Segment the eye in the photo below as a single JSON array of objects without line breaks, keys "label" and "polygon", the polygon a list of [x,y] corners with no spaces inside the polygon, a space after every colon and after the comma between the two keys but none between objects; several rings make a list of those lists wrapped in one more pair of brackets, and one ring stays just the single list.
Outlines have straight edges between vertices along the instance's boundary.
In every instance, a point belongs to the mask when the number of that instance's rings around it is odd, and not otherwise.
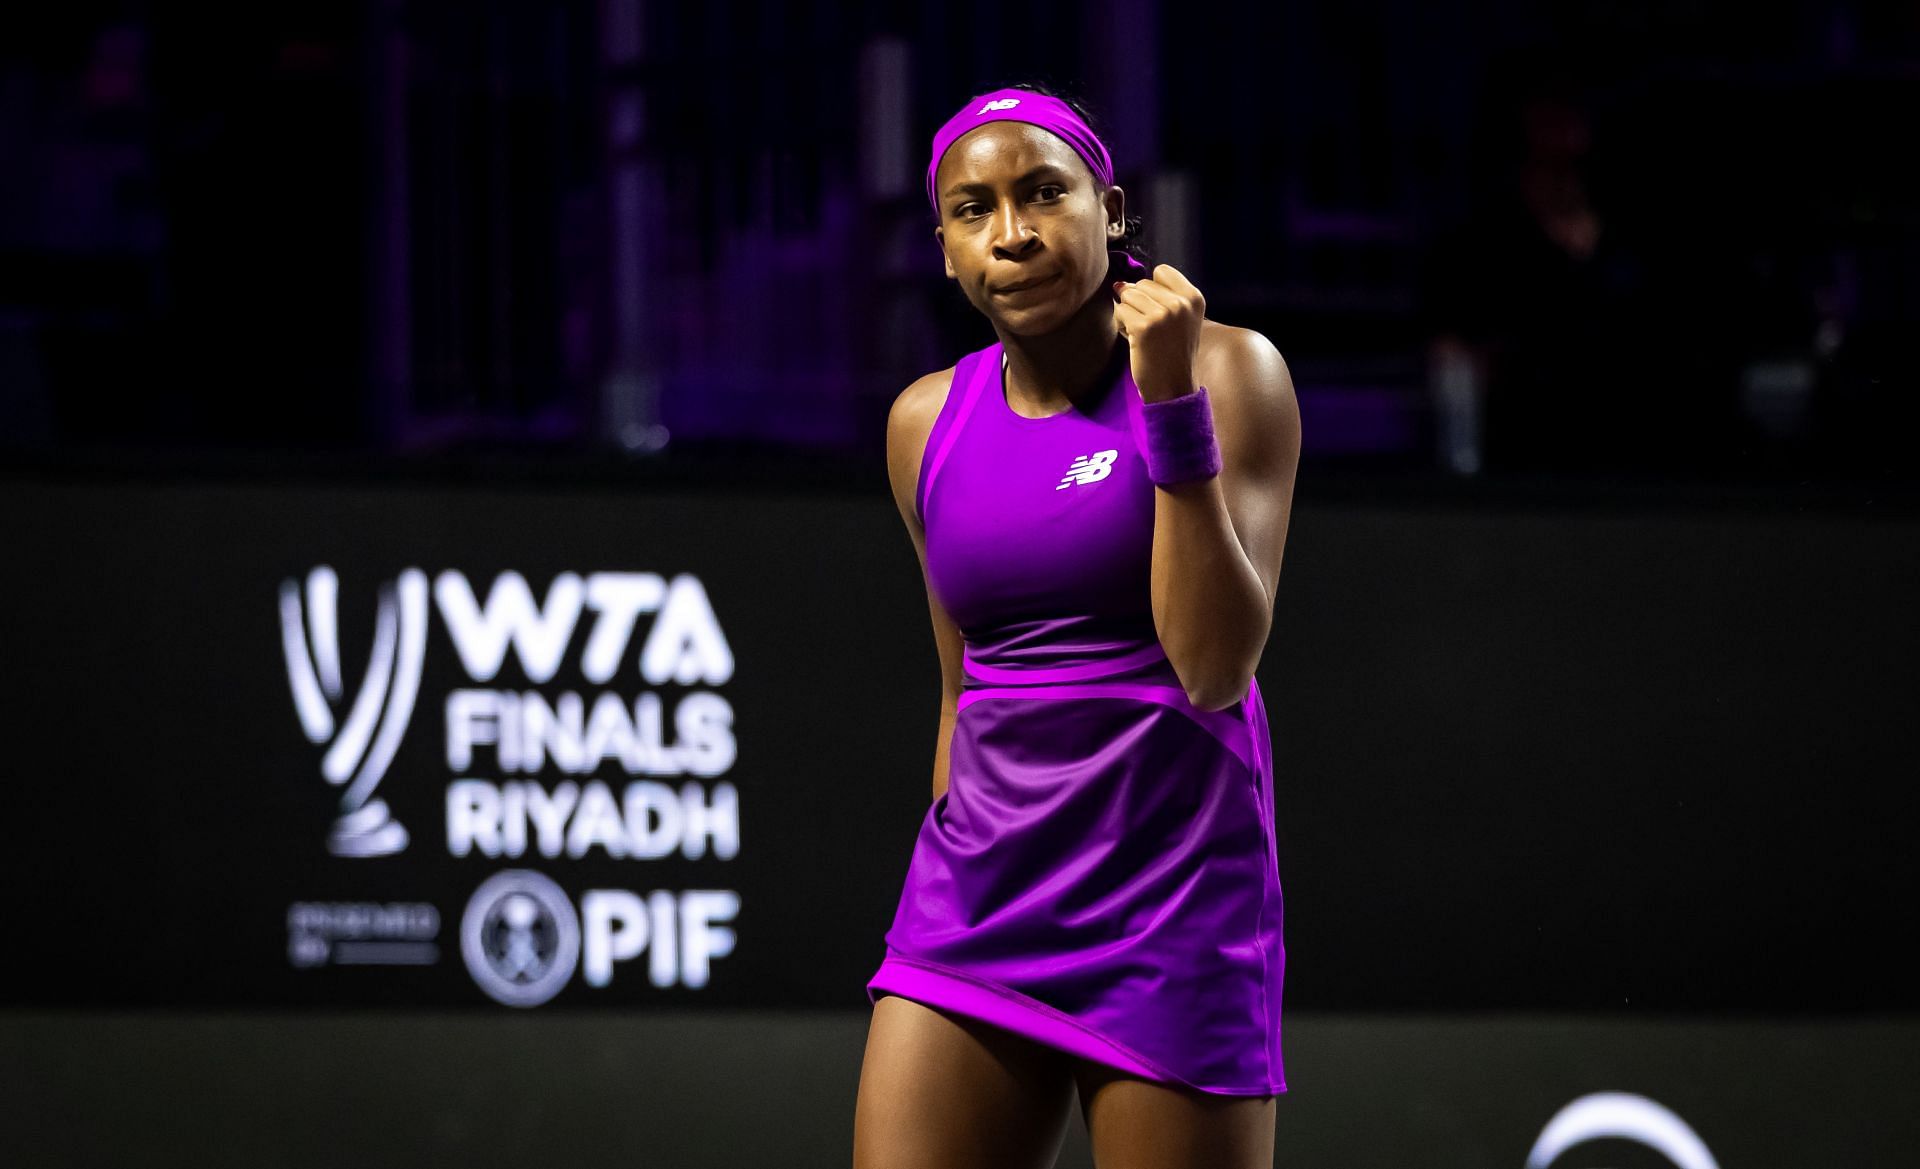
[{"label": "eye", "polygon": [[1063,197],[1066,192],[1064,187],[1058,184],[1046,184],[1036,189],[1036,196],[1043,198],[1048,198],[1048,192],[1053,192],[1052,198]]},{"label": "eye", "polygon": [[956,207],[953,212],[956,217],[968,218],[979,211],[981,205],[976,202],[967,202]]}]

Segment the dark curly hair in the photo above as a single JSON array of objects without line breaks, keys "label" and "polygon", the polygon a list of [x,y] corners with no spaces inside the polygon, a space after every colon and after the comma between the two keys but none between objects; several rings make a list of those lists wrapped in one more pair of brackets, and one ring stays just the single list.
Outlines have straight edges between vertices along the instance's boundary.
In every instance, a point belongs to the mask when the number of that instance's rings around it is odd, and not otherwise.
[{"label": "dark curly hair", "polygon": [[[1082,100],[1063,87],[1036,80],[1015,81],[1005,86],[994,87],[1021,89],[1057,99],[1063,103],[1085,122],[1095,134],[1105,139],[1102,127]],[[1114,248],[1125,252],[1152,268],[1152,262],[1143,242],[1144,224],[1141,216],[1129,213],[1123,217],[1123,235],[1116,241],[1111,241]]]}]

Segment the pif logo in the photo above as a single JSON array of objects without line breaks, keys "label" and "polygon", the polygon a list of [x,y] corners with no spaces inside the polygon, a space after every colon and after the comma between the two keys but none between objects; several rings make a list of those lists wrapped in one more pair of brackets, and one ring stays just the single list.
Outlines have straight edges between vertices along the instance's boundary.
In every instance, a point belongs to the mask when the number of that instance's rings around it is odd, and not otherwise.
[{"label": "pif logo", "polygon": [[559,885],[538,872],[513,869],[493,875],[474,892],[463,915],[460,940],[463,958],[480,989],[507,1006],[532,1007],[550,1000],[568,983],[577,967],[581,942],[579,921],[570,902]]},{"label": "pif logo", "polygon": [[474,891],[462,916],[460,946],[468,970],[482,991],[505,1006],[536,1007],[557,996],[580,969],[588,985],[602,989],[613,982],[615,964],[648,954],[647,973],[652,986],[702,988],[710,982],[712,960],[732,954],[738,936],[730,925],[740,911],[740,895],[725,889],[654,890],[644,897],[623,888],[586,890],[578,915],[562,887],[538,871],[516,869],[495,873]]}]

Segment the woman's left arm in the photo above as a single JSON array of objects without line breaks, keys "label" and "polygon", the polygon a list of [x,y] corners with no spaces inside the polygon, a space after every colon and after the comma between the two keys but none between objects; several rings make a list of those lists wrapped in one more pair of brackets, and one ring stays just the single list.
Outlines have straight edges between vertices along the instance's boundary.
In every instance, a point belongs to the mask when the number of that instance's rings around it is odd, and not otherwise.
[{"label": "woman's left arm", "polygon": [[1300,420],[1294,389],[1285,361],[1270,341],[1258,332],[1204,322],[1204,300],[1176,269],[1161,264],[1150,279],[1124,286],[1116,312],[1130,343],[1135,380],[1145,401],[1162,401],[1206,385],[1223,467],[1216,477],[1157,487],[1151,575],[1152,611],[1159,638],[1191,702],[1205,710],[1225,709],[1244,698],[1268,638],[1288,527],[1300,445]]}]

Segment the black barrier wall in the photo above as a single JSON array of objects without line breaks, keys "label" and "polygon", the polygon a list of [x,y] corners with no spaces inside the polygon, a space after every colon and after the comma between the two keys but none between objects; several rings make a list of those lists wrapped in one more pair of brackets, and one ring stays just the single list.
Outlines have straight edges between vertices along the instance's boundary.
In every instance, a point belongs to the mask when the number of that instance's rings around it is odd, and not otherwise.
[{"label": "black barrier wall", "polygon": [[[58,1006],[795,1006],[862,1008],[929,791],[938,680],[918,570],[892,504],[879,492],[381,485],[38,482],[4,488],[4,682],[13,797],[14,936],[37,938],[31,960],[10,962],[8,1003]],[[1920,569],[1914,520],[1803,513],[1790,499],[1732,507],[1590,500],[1578,507],[1408,505],[1305,499],[1297,506],[1262,683],[1273,722],[1291,1009],[1460,1009],[1887,1011],[1920,1008],[1920,993],[1888,956],[1914,882],[1911,739]]]},{"label": "black barrier wall", "polygon": [[[526,1166],[845,1169],[852,1163],[853,1116],[868,1018],[859,1011],[286,1012],[203,1015],[0,1011],[0,1087],[15,1112],[0,1134],[0,1157],[27,1166],[329,1167],[522,1169]],[[1529,1017],[1327,1016],[1315,1013],[1288,1020],[1289,1092],[1278,1099],[1275,1166],[1326,1169],[1402,1166],[1446,1169],[1698,1169],[1709,1161],[1668,1159],[1653,1147],[1685,1150],[1689,1135],[1724,1169],[1900,1169],[1919,1145],[1920,1020],[1723,1021]],[[1627,1089],[1639,1101],[1639,1138],[1593,1136],[1551,1157],[1545,1140],[1576,1109]],[[1070,1121],[1057,1169],[1092,1166],[1083,1122]]]}]

